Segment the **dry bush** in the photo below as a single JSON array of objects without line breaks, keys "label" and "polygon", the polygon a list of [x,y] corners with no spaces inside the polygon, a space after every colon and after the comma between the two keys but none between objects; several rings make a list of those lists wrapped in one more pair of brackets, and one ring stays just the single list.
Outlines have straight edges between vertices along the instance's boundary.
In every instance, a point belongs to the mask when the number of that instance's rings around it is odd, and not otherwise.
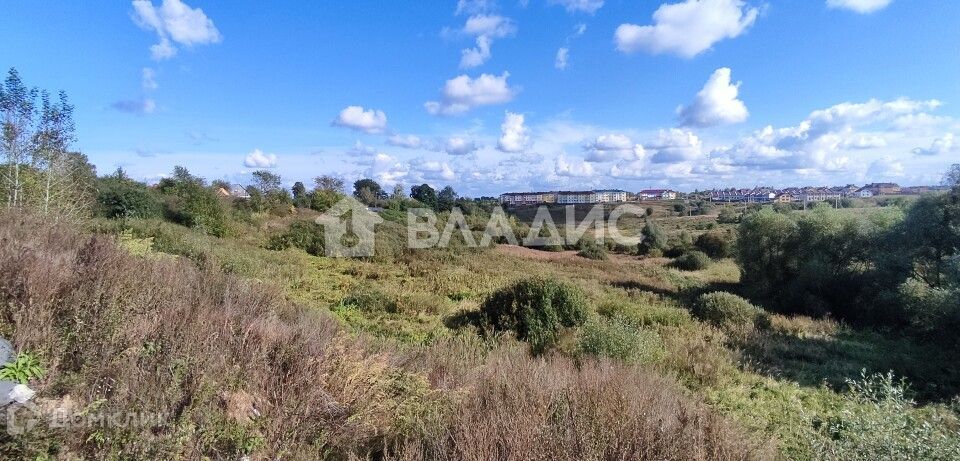
[{"label": "dry bush", "polygon": [[256,459],[380,458],[387,457],[445,459],[741,459],[769,457],[723,420],[689,397],[678,385],[647,371],[604,362],[579,369],[567,358],[532,359],[513,343],[458,337],[441,340],[430,346],[405,350],[370,343],[345,333],[327,315],[293,306],[276,290],[244,281],[208,265],[172,258],[138,258],[121,249],[111,237],[85,236],[70,228],[46,225],[35,218],[6,213],[0,219],[0,331],[19,347],[40,354],[47,372],[37,386],[39,398],[69,400],[82,411],[112,413],[143,412],[167,415],[162,421],[148,426],[49,428],[42,424],[23,437],[0,436],[0,458],[175,459],[235,459],[250,453]]}]

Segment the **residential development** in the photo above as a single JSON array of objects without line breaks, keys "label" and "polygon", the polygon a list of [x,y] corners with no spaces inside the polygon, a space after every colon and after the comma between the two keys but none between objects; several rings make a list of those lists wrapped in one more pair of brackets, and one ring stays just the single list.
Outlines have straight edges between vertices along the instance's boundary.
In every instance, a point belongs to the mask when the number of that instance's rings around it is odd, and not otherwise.
[{"label": "residential development", "polygon": [[686,194],[669,189],[644,189],[634,194],[618,189],[609,189],[582,191],[515,192],[501,194],[500,199],[501,204],[514,206],[545,204],[585,204],[623,202],[628,201],[675,200],[692,194],[716,202],[766,203],[817,202],[836,200],[843,198],[867,198],[877,196],[902,195],[916,195],[941,189],[937,186],[924,186],[902,187],[894,183],[871,183],[861,186],[854,185],[823,187],[793,187],[781,188],[765,187],[716,189]]}]

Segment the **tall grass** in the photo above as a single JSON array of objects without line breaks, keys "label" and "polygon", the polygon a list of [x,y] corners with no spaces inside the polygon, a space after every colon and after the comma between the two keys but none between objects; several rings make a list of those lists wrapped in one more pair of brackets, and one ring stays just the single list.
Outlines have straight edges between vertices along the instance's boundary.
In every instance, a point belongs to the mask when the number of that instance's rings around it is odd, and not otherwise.
[{"label": "tall grass", "polygon": [[21,437],[0,436],[0,458],[13,459],[50,457],[100,459],[235,459],[244,455],[267,459],[370,458],[439,459],[749,459],[770,457],[764,446],[755,444],[673,382],[640,368],[603,361],[587,361],[579,367],[565,357],[532,358],[512,342],[448,339],[425,346],[391,347],[389,343],[372,343],[346,332],[327,315],[290,304],[278,289],[245,281],[203,261],[136,256],[121,248],[114,238],[86,235],[68,227],[48,225],[31,216],[6,213],[0,219],[0,333],[39,356],[47,373],[33,384],[46,404],[72,402],[77,411],[110,413],[147,412],[166,416],[149,426],[49,428],[43,423]]}]

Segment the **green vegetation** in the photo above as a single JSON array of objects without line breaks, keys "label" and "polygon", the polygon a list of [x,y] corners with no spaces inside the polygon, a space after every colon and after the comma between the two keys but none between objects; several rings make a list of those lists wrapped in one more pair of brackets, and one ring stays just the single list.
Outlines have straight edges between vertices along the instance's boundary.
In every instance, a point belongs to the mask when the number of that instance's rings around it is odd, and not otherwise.
[{"label": "green vegetation", "polygon": [[27,352],[20,352],[12,362],[9,362],[0,367],[0,379],[14,381],[25,384],[34,379],[40,378],[44,375],[44,371],[40,361],[36,356]]},{"label": "green vegetation", "polygon": [[562,329],[581,325],[586,321],[587,309],[583,293],[575,287],[547,279],[533,279],[522,281],[493,293],[481,306],[481,323],[483,327],[498,331],[513,331],[518,339],[529,341],[533,352],[538,353],[555,344]]},{"label": "green vegetation", "polygon": [[693,313],[697,318],[722,328],[734,328],[763,326],[769,323],[766,313],[760,308],[752,304],[748,301],[736,295],[724,292],[714,292],[700,295],[694,304]]},{"label": "green vegetation", "polygon": [[687,271],[694,271],[707,269],[712,263],[711,259],[705,252],[694,250],[685,253],[675,259],[672,263],[673,266],[679,269]]}]

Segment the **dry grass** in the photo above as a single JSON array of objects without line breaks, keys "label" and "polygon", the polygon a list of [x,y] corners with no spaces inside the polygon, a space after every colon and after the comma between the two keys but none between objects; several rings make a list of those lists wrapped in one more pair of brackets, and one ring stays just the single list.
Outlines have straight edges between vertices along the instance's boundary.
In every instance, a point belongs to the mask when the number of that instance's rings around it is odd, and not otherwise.
[{"label": "dry grass", "polygon": [[242,280],[203,260],[195,264],[179,258],[140,258],[120,249],[113,238],[84,235],[70,228],[49,226],[29,216],[5,214],[0,219],[0,331],[20,348],[39,353],[48,372],[36,385],[43,399],[71,399],[79,409],[109,413],[137,411],[165,414],[168,418],[150,427],[80,427],[56,430],[41,425],[26,437],[0,438],[0,456],[12,459],[53,456],[95,459],[234,459],[245,454],[266,459],[368,458],[453,459],[747,459],[770,457],[769,451],[753,443],[672,381],[638,368],[606,362],[577,365],[565,357],[534,359],[509,340],[505,345],[455,337],[421,347],[373,343],[345,332],[327,315],[290,305],[280,290]]}]

